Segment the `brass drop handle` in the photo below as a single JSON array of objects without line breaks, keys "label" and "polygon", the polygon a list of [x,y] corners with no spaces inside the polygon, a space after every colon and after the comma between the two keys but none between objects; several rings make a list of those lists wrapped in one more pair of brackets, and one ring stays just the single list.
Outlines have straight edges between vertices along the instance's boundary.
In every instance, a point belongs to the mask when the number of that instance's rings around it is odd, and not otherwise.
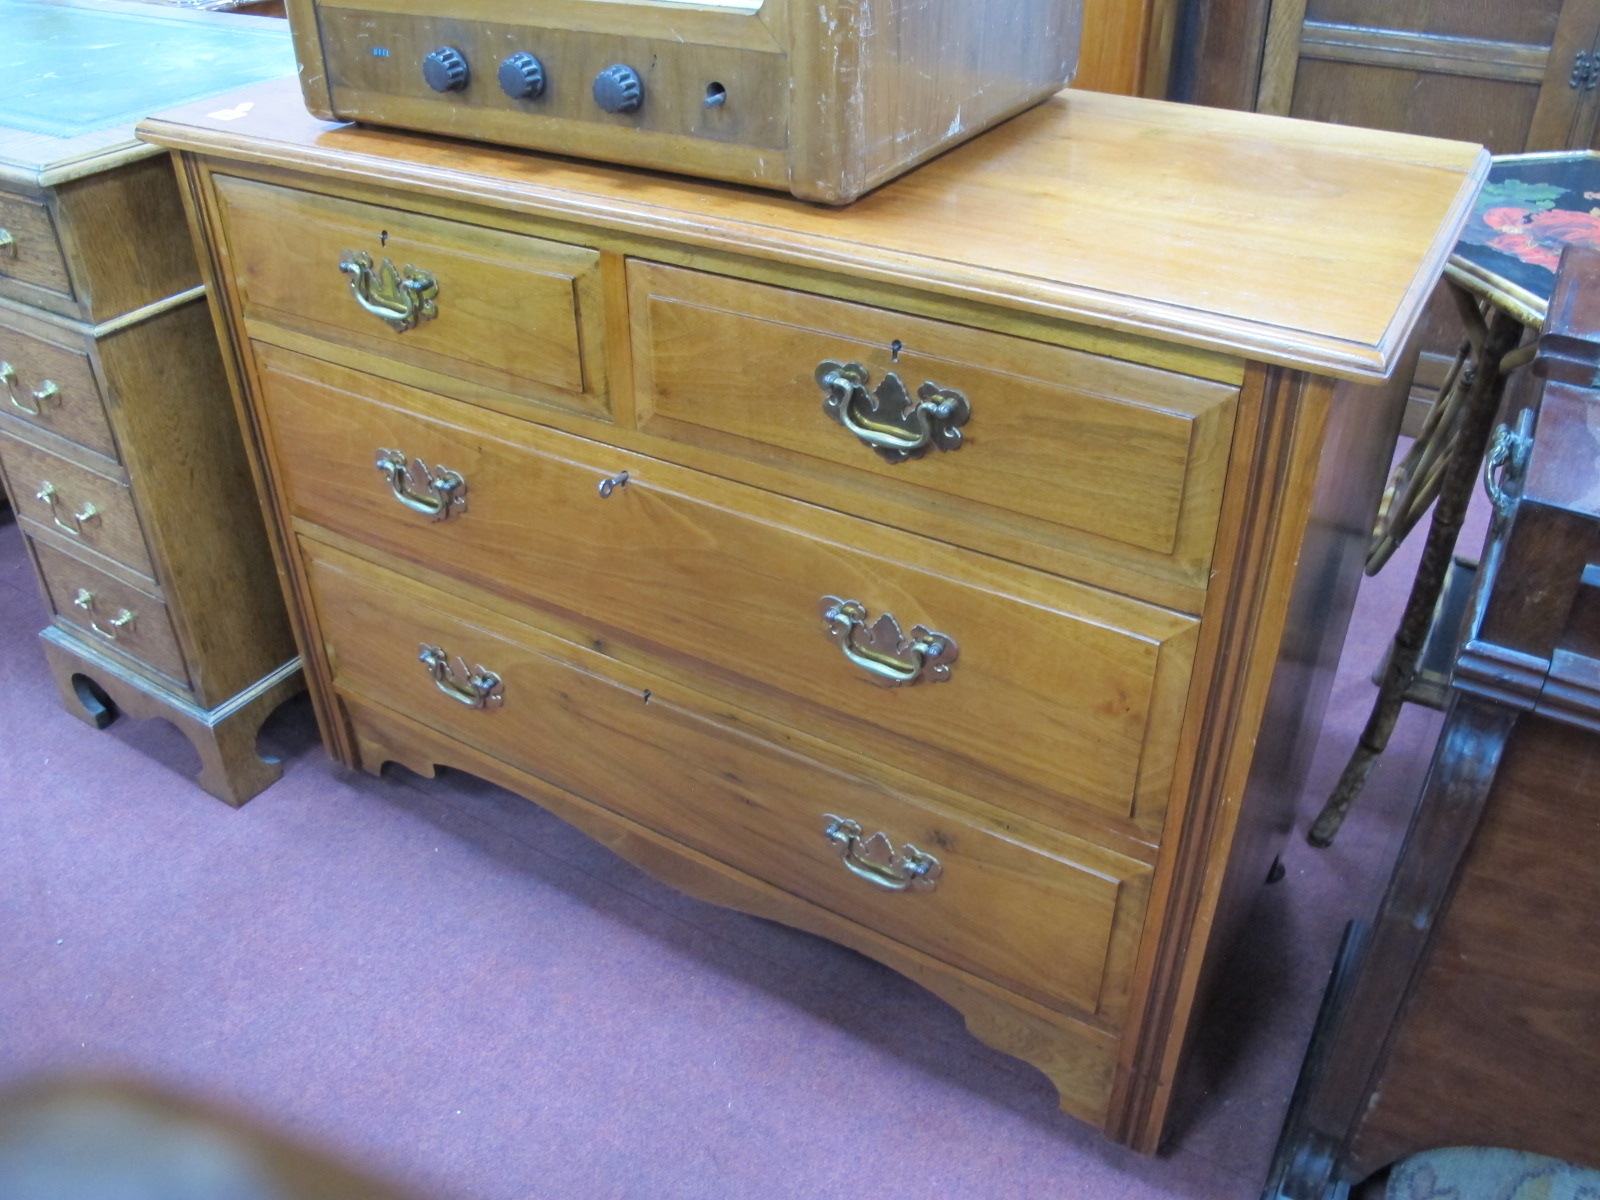
[{"label": "brass drop handle", "polygon": [[948,681],[959,652],[954,639],[920,625],[914,626],[907,638],[892,613],[884,613],[869,623],[867,607],[858,601],[824,595],[820,603],[827,636],[836,643],[849,661],[866,671],[871,681],[883,687],[910,686],[920,681],[935,682]]},{"label": "brass drop handle", "polygon": [[71,536],[78,537],[82,535],[82,523],[99,519],[99,511],[93,503],[86,503],[80,512],[74,514],[69,511],[65,520],[62,519],[58,489],[49,481],[44,481],[40,489],[36,494],[36,498],[48,506],[55,524]]},{"label": "brass drop handle", "polygon": [[922,456],[931,446],[949,452],[960,448],[964,439],[960,428],[971,418],[971,404],[963,394],[928,381],[921,385],[913,402],[898,375],[891,372],[869,393],[870,374],[861,364],[823,361],[813,375],[824,391],[824,410],[863,442],[893,464]]},{"label": "brass drop handle", "polygon": [[88,613],[90,617],[90,628],[99,635],[111,641],[118,641],[120,633],[128,629],[135,619],[135,612],[123,607],[119,614],[106,623],[109,628],[100,626],[96,612],[96,594],[87,588],[79,588],[73,598],[74,605]]},{"label": "brass drop handle", "polygon": [[419,646],[419,660],[429,672],[437,688],[447,696],[469,707],[483,709],[500,705],[503,701],[503,685],[500,676],[480,665],[469,669],[465,660],[459,660],[464,681],[457,681],[448,653],[442,648],[424,643]]},{"label": "brass drop handle", "polygon": [[435,318],[438,314],[436,299],[439,289],[436,278],[429,272],[408,264],[398,270],[391,259],[386,258],[376,268],[369,252],[341,251],[338,269],[348,276],[351,293],[361,308],[382,320],[397,332],[404,332],[417,326],[421,321]]},{"label": "brass drop handle", "polygon": [[40,388],[28,393],[38,406],[30,408],[19,397],[16,390],[16,371],[11,363],[0,361],[0,383],[4,384],[9,401],[13,407],[30,416],[39,416],[45,404],[53,401],[59,397],[59,388],[52,380],[44,380]]},{"label": "brass drop handle", "polygon": [[933,890],[942,872],[942,865],[937,858],[907,843],[897,852],[887,836],[880,831],[865,839],[859,822],[830,814],[824,814],[824,835],[834,844],[845,867],[859,877],[879,887],[892,891]]},{"label": "brass drop handle", "polygon": [[1496,513],[1503,519],[1509,516],[1515,504],[1515,497],[1508,488],[1508,482],[1519,487],[1533,447],[1532,430],[1534,409],[1526,408],[1519,413],[1515,430],[1504,423],[1497,426],[1486,454],[1483,471],[1484,487]]},{"label": "brass drop handle", "polygon": [[438,465],[431,473],[421,459],[416,459],[415,468],[424,485],[422,493],[413,489],[410,468],[404,452],[379,448],[374,466],[385,475],[394,496],[407,507],[436,521],[447,519],[452,513],[466,510],[466,479],[459,473]]}]

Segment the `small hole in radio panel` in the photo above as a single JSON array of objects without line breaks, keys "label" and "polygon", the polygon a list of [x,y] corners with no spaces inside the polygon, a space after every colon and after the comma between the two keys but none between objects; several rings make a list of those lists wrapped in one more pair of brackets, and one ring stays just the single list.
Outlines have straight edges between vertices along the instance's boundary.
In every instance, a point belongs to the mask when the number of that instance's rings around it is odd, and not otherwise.
[{"label": "small hole in radio panel", "polygon": [[704,105],[708,108],[714,108],[722,106],[726,101],[727,95],[725,86],[719,82],[712,82],[707,85]]}]

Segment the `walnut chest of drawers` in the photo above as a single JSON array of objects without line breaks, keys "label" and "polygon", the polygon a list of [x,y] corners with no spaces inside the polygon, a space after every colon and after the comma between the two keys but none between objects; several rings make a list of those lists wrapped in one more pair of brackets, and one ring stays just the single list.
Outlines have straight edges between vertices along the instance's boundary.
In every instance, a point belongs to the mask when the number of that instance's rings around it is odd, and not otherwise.
[{"label": "walnut chest of drawers", "polygon": [[1196,997],[1285,830],[1340,643],[1403,400],[1408,335],[1488,164],[1476,147],[1070,92],[843,210],[639,173],[312,120],[290,86],[241,92],[249,116],[223,122],[194,107],[145,122],[141,135],[175,150],[231,347],[231,366],[327,745],[345,763],[463,768],[523,792],[680,888],[846,942],[919,980],[962,1010],[974,1034],[1048,1073],[1067,1111],[1144,1150],[1158,1143]]},{"label": "walnut chest of drawers", "polygon": [[[0,475],[27,540],[53,620],[40,636],[68,711],[99,726],[117,712],[168,719],[186,734],[200,756],[200,786],[232,804],[241,804],[282,772],[255,754],[257,727],[274,706],[301,687],[299,667],[174,173],[169,158],[133,137],[132,122],[151,108],[283,73],[293,65],[287,35],[279,22],[95,0],[93,4],[0,2],[9,89],[0,100]],[[96,68],[105,68],[117,85],[97,85]]]}]

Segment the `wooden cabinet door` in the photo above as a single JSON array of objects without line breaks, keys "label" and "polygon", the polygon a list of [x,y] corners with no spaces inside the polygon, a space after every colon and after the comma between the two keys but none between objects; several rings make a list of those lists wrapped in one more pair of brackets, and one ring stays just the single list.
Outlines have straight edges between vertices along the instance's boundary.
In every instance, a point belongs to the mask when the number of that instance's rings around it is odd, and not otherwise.
[{"label": "wooden cabinet door", "polygon": [[1270,8],[1255,107],[1263,112],[1479,142],[1499,154],[1589,146],[1600,110],[1600,0],[1520,0],[1516,4],[1454,0],[1275,0]]}]

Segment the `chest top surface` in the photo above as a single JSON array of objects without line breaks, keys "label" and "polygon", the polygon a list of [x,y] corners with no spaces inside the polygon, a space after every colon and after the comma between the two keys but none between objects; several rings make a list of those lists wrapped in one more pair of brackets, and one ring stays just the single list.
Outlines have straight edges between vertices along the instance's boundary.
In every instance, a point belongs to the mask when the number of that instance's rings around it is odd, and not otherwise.
[{"label": "chest top surface", "polygon": [[436,137],[321,122],[305,112],[295,81],[278,80],[160,115],[140,125],[140,135],[160,145],[451,199],[970,299],[1348,378],[1387,377],[1461,229],[1490,163],[1476,145],[1069,90],[844,208],[832,209],[746,189]]}]

